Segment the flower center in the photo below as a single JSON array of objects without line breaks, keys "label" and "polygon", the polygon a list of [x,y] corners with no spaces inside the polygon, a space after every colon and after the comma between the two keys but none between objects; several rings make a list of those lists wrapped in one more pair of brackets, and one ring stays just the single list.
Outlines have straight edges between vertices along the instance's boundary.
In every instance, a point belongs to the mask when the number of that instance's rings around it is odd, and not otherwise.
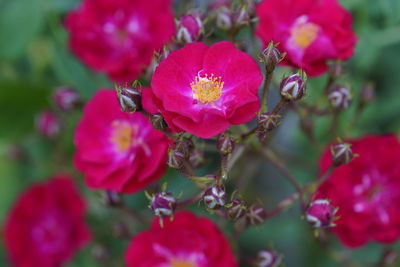
[{"label": "flower center", "polygon": [[190,83],[193,93],[193,98],[198,100],[203,103],[209,103],[217,101],[221,97],[224,84],[221,77],[214,77],[214,74],[209,75],[207,73],[204,78],[199,75],[195,77],[195,81]]},{"label": "flower center", "polygon": [[113,121],[112,125],[113,129],[114,127],[111,138],[111,142],[116,146],[117,150],[121,151],[122,152],[127,151],[130,147],[132,143],[133,135],[133,128],[130,124],[118,121]]},{"label": "flower center", "polygon": [[172,267],[196,267],[193,263],[189,262],[190,261],[182,260],[173,258],[170,260],[171,266]]},{"label": "flower center", "polygon": [[296,45],[303,49],[308,47],[317,37],[319,29],[319,26],[313,23],[307,21],[307,17],[303,16],[299,18],[298,18],[290,30],[291,36],[294,41]]}]

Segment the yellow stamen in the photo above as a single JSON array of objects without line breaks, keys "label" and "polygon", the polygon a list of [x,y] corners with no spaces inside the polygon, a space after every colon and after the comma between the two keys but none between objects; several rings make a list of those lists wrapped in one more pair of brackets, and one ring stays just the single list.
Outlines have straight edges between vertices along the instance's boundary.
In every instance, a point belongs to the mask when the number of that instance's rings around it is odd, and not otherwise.
[{"label": "yellow stamen", "polygon": [[197,267],[192,263],[184,260],[174,259],[175,258],[171,259],[170,264],[171,262],[171,267]]},{"label": "yellow stamen", "polygon": [[316,39],[318,34],[319,26],[313,23],[309,22],[305,20],[301,20],[297,22],[296,22],[294,26],[290,29],[291,36],[298,47],[302,48],[306,48]]},{"label": "yellow stamen", "polygon": [[127,123],[122,123],[119,121],[114,121],[112,124],[113,130],[111,138],[111,142],[116,146],[118,150],[122,152],[127,151],[130,147],[132,143],[132,136],[133,130],[131,126]]},{"label": "yellow stamen", "polygon": [[193,91],[193,98],[198,100],[203,103],[209,103],[217,101],[221,96],[222,95],[222,91],[224,84],[224,82],[220,81],[223,79],[219,76],[215,78],[213,74],[211,75],[207,75],[206,73],[205,77],[200,77],[199,75],[195,77],[195,81],[190,84],[191,87]]}]

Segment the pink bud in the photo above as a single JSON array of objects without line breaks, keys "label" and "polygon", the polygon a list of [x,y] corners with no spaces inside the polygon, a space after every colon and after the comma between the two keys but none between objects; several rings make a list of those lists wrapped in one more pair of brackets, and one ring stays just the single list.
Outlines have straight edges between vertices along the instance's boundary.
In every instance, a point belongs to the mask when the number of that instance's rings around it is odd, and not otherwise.
[{"label": "pink bud", "polygon": [[50,111],[44,111],[37,116],[36,121],[36,126],[39,132],[46,137],[51,139],[56,137],[59,135],[61,128],[61,123],[57,116],[52,112]]},{"label": "pink bud", "polygon": [[151,199],[151,208],[156,216],[164,217],[165,216],[172,216],[176,208],[176,200],[172,194],[173,193],[165,192],[161,192],[154,195]]},{"label": "pink bud", "polygon": [[226,202],[226,196],[225,192],[221,187],[217,186],[212,186],[205,191],[203,197],[204,202],[209,209],[219,209],[223,207],[221,206],[224,206]]},{"label": "pink bud", "polygon": [[54,92],[53,96],[53,100],[57,107],[66,112],[72,111],[77,105],[79,103],[80,99],[79,95],[73,88],[69,87],[60,87]]},{"label": "pink bud", "polygon": [[280,265],[282,261],[282,257],[277,252],[270,250],[262,250],[260,251],[259,251],[257,259],[256,264],[257,267],[276,267]]},{"label": "pink bud", "polygon": [[195,14],[188,14],[190,15],[185,15],[181,17],[179,21],[177,23],[177,33],[176,38],[178,43],[190,43],[195,42],[199,40],[202,34],[203,30],[203,24],[199,15]]},{"label": "pink bud", "polygon": [[317,228],[322,227],[331,227],[336,225],[332,222],[335,220],[335,216],[334,216],[338,209],[332,205],[331,204],[329,200],[325,199],[318,199],[310,203],[306,211],[306,220],[313,226]]},{"label": "pink bud", "polygon": [[282,97],[288,101],[295,101],[300,99],[305,95],[306,87],[306,77],[304,73],[300,73],[298,74],[294,74],[290,76],[283,79],[280,85],[280,92]]}]

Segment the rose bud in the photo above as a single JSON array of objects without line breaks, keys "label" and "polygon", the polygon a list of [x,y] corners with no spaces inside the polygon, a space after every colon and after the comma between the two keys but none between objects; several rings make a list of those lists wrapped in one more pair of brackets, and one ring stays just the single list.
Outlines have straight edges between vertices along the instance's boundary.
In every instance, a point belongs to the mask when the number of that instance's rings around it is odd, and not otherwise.
[{"label": "rose bud", "polygon": [[169,149],[168,154],[167,165],[171,168],[177,169],[181,169],[183,167],[185,158],[183,153],[174,149]]},{"label": "rose bud", "polygon": [[337,167],[338,166],[349,163],[351,161],[354,156],[351,148],[351,144],[342,142],[340,141],[341,142],[331,145],[331,153],[333,165]]},{"label": "rose bud", "polygon": [[121,206],[123,203],[123,199],[121,194],[119,194],[116,192],[108,190],[102,192],[102,201],[104,205],[116,207],[114,206]]},{"label": "rose bud", "polygon": [[61,122],[57,116],[51,111],[44,111],[37,116],[36,121],[36,126],[39,132],[44,136],[50,139],[52,139],[56,137],[60,134],[61,128]]},{"label": "rose bud", "polygon": [[179,21],[177,23],[177,30],[176,39],[178,43],[182,43],[182,44],[195,42],[199,40],[203,32],[203,24],[199,15],[197,14],[188,14],[190,15],[185,15],[181,17]]},{"label": "rose bud", "polygon": [[122,111],[140,111],[142,108],[141,100],[142,96],[140,88],[136,81],[132,84],[125,82],[126,83],[122,83],[116,84],[116,88],[118,100]]},{"label": "rose bud", "polygon": [[281,115],[277,114],[269,113],[262,113],[258,116],[257,121],[258,127],[263,129],[267,131],[270,131],[276,128],[281,122]]},{"label": "rose bud", "polygon": [[230,30],[233,26],[232,16],[233,16],[231,9],[225,6],[220,6],[216,11],[216,23],[217,27],[223,30]]},{"label": "rose bud", "polygon": [[161,192],[152,196],[150,206],[153,211],[155,215],[161,217],[172,216],[175,210],[177,205],[176,200],[172,194],[173,193],[165,192]]},{"label": "rose bud", "polygon": [[275,44],[271,41],[268,45],[262,52],[259,58],[262,63],[263,61],[266,65],[267,73],[272,73],[274,70],[277,64],[282,61],[286,54],[286,53],[281,54],[277,47],[277,44]]},{"label": "rose bud", "polygon": [[263,210],[265,209],[259,205],[252,205],[248,210],[246,215],[247,223],[248,224],[254,225],[263,223],[264,222],[264,218],[266,214],[267,213]]},{"label": "rose bud", "polygon": [[332,221],[336,219],[335,216],[334,216],[338,209],[332,205],[331,204],[329,200],[325,199],[319,199],[311,202],[308,207],[306,211],[306,218],[307,222],[311,224],[312,226],[316,228],[325,227],[331,227],[336,225]]},{"label": "rose bud", "polygon": [[282,260],[282,256],[277,253],[277,252],[270,250],[261,250],[260,252],[259,250],[258,256],[256,262],[256,266],[259,267],[277,267],[281,264]]},{"label": "rose bud", "polygon": [[60,87],[54,92],[53,96],[53,100],[57,107],[66,112],[72,111],[75,107],[79,104],[80,100],[79,94],[72,88],[70,87]]},{"label": "rose bud", "polygon": [[190,164],[191,162],[192,167],[197,168],[203,165],[204,163],[204,151],[200,149],[194,149],[191,153],[189,159]]},{"label": "rose bud", "polygon": [[218,137],[217,142],[217,148],[220,152],[221,154],[226,155],[232,153],[232,152],[234,149],[235,145],[235,141],[233,138],[226,134],[222,134]]},{"label": "rose bud", "polygon": [[151,122],[155,129],[159,130],[163,130],[167,128],[168,127],[163,117],[159,114],[155,114],[151,116]]},{"label": "rose bud", "polygon": [[246,213],[247,209],[247,205],[246,204],[243,200],[237,199],[233,199],[231,202],[226,205],[228,212],[229,217],[234,221],[236,221],[243,217]]},{"label": "rose bud", "polygon": [[247,6],[243,6],[239,9],[234,11],[232,15],[232,21],[235,27],[240,27],[248,25],[250,22],[250,16],[249,11]]},{"label": "rose bud", "polygon": [[209,209],[215,210],[219,209],[225,205],[226,201],[226,196],[225,192],[221,187],[217,186],[214,186],[210,187],[204,192],[203,199],[204,202]]},{"label": "rose bud", "polygon": [[295,101],[300,99],[305,95],[306,87],[306,81],[307,79],[305,73],[301,72],[300,73],[294,74],[290,76],[283,79],[280,85],[280,93],[283,98],[288,101]]},{"label": "rose bud", "polygon": [[182,154],[185,159],[189,157],[190,155],[190,154],[194,148],[194,144],[192,140],[189,138],[182,138],[182,139],[175,141],[174,148],[175,151],[182,153]]},{"label": "rose bud", "polygon": [[352,98],[350,91],[350,88],[347,86],[337,86],[333,88],[328,95],[328,100],[329,100],[332,107],[339,110],[342,109],[346,109],[350,106]]}]

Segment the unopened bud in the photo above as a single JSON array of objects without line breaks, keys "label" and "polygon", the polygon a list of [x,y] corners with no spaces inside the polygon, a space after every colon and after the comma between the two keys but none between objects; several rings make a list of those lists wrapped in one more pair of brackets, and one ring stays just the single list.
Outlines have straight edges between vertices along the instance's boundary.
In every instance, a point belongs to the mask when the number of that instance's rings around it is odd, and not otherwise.
[{"label": "unopened bud", "polygon": [[231,202],[226,205],[228,212],[229,217],[234,221],[236,221],[245,216],[247,211],[247,207],[246,203],[242,200],[238,199],[233,199]]},{"label": "unopened bud", "polygon": [[158,114],[155,114],[151,116],[151,122],[155,129],[162,130],[166,129],[168,126],[164,119],[162,115]]},{"label": "unopened bud", "polygon": [[116,87],[118,99],[122,111],[140,111],[142,108],[142,102],[141,104],[142,94],[140,88],[140,87],[137,83],[131,84],[127,82],[123,83],[116,84]]},{"label": "unopened bud", "polygon": [[38,131],[44,136],[50,139],[52,139],[56,137],[60,134],[61,128],[61,122],[57,116],[56,115],[56,114],[50,111],[44,111],[37,116],[36,121],[36,126]]},{"label": "unopened bud", "polygon": [[276,251],[268,250],[261,250],[260,252],[259,250],[258,256],[256,262],[256,266],[259,267],[278,267],[282,262],[282,256],[277,253]]},{"label": "unopened bud", "polygon": [[183,167],[184,161],[185,158],[183,153],[175,150],[173,149],[169,149],[168,154],[168,156],[167,165],[171,168],[177,169],[181,169]]},{"label": "unopened bud", "polygon": [[248,25],[250,22],[250,16],[249,11],[247,6],[243,6],[237,10],[234,11],[232,15],[232,21],[235,27],[240,27]]},{"label": "unopened bud", "polygon": [[176,201],[172,193],[166,192],[160,192],[156,194],[151,198],[151,208],[156,216],[162,217],[171,216],[172,216],[177,206]]},{"label": "unopened bud", "polygon": [[276,128],[281,122],[281,115],[277,114],[269,113],[262,113],[258,116],[257,121],[258,127],[263,129],[267,131],[270,131]]},{"label": "unopened bud", "polygon": [[246,219],[248,224],[253,225],[260,224],[264,222],[264,218],[266,214],[267,213],[263,210],[265,209],[259,205],[252,205],[248,210],[246,215]]},{"label": "unopened bud", "polygon": [[259,58],[261,62],[264,62],[266,66],[267,72],[269,74],[273,72],[277,64],[282,61],[285,56],[285,53],[281,54],[277,47],[277,44],[275,44],[271,41],[268,45],[262,52]]},{"label": "unopened bud", "polygon": [[57,107],[66,112],[72,111],[72,110],[76,108],[80,101],[80,99],[79,95],[73,88],[69,87],[59,87],[61,88],[57,88],[53,95],[53,100]]},{"label": "unopened bud", "polygon": [[101,200],[102,198],[102,203],[105,205],[114,207],[116,206],[120,206],[123,204],[123,200],[122,195],[116,192],[108,190],[104,191],[102,191]]},{"label": "unopened bud", "polygon": [[280,85],[280,93],[283,98],[288,101],[295,101],[300,99],[305,95],[306,89],[306,81],[307,79],[305,73],[301,72],[300,73],[292,75],[283,79]]},{"label": "unopened bud", "polygon": [[339,142],[331,145],[331,152],[333,165],[337,167],[338,166],[349,163],[352,159],[354,156],[351,148],[351,144],[342,142],[341,141]]},{"label": "unopened bud", "polygon": [[191,153],[194,148],[194,144],[192,140],[189,138],[185,138],[185,137],[181,139],[176,141],[174,145],[174,150],[181,153],[185,159],[189,157]]},{"label": "unopened bud", "polygon": [[230,136],[225,134],[222,134],[218,137],[217,142],[217,148],[220,152],[221,154],[226,155],[232,153],[234,149],[235,145],[235,140],[231,137]]},{"label": "unopened bud", "polygon": [[350,88],[347,86],[337,86],[332,89],[328,95],[328,99],[330,102],[331,106],[335,109],[346,109],[350,106],[352,98],[350,91]]},{"label": "unopened bud", "polygon": [[307,222],[311,224],[312,226],[316,228],[325,227],[332,227],[336,225],[332,222],[336,219],[335,215],[338,209],[332,205],[331,204],[329,200],[325,199],[319,199],[311,202],[308,207],[306,211],[306,218]]},{"label": "unopened bud", "polygon": [[204,202],[209,209],[216,210],[221,208],[225,205],[226,201],[226,195],[224,190],[219,186],[213,186],[211,187],[210,187],[204,192],[203,199]]},{"label": "unopened bud", "polygon": [[203,24],[199,15],[195,14],[188,14],[190,15],[185,15],[181,17],[179,21],[177,23],[177,33],[176,38],[178,43],[182,43],[182,44],[195,42],[199,40],[202,34],[203,30]]},{"label": "unopened bud", "polygon": [[220,6],[216,11],[216,23],[217,27],[223,30],[230,30],[233,26],[232,13],[231,9],[225,6]]}]

